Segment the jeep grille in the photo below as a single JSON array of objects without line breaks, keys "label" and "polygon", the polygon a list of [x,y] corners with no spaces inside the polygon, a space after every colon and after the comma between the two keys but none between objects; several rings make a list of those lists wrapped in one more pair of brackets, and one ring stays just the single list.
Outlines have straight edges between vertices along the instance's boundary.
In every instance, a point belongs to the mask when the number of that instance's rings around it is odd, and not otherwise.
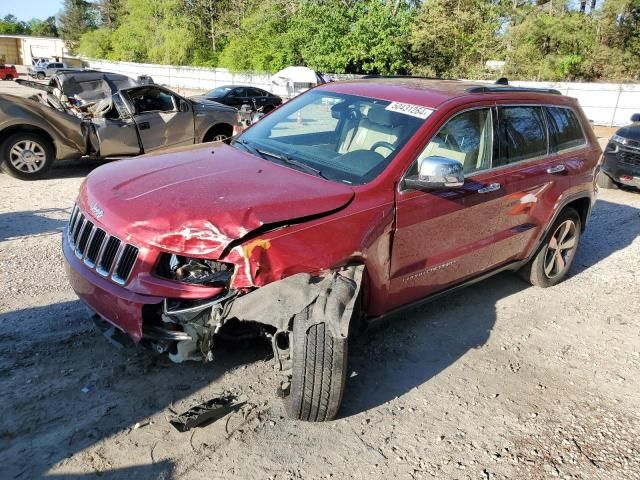
[{"label": "jeep grille", "polygon": [[79,209],[75,204],[70,218],[67,230],[67,240],[77,257],[83,261],[88,267],[94,269],[99,274],[105,277],[109,277],[116,283],[123,284],[128,280],[137,260],[139,249],[133,245],[124,243],[116,237],[95,226]]}]

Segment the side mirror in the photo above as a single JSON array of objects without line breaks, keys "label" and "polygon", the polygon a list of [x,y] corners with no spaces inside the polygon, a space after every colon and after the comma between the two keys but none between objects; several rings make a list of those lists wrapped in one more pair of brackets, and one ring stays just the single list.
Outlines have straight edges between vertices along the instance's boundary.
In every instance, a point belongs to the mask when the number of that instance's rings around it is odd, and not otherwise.
[{"label": "side mirror", "polygon": [[640,122],[640,113],[636,113],[632,115],[630,120],[631,120],[632,123]]},{"label": "side mirror", "polygon": [[180,100],[179,108],[180,112],[188,112],[189,110],[189,103],[184,100]]},{"label": "side mirror", "polygon": [[441,156],[431,156],[422,160],[419,169],[418,175],[416,175],[405,178],[404,182],[407,187],[418,190],[435,190],[447,188],[455,188],[463,186],[464,182],[464,175],[463,166],[460,162]]}]

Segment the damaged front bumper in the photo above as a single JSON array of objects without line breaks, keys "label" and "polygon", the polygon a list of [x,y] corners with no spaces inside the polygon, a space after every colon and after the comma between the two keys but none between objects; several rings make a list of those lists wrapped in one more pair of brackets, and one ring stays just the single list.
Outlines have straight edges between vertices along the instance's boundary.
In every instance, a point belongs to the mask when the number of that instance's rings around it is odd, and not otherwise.
[{"label": "damaged front bumper", "polygon": [[230,289],[220,289],[213,297],[197,299],[178,299],[137,293],[104,277],[89,269],[76,256],[67,242],[63,242],[66,270],[73,289],[89,308],[109,323],[130,336],[135,343],[143,342],[160,353],[168,353],[172,361],[199,360],[212,361],[215,340],[223,328],[233,335],[251,328],[272,339],[277,364],[284,370],[283,361],[289,354],[276,346],[276,338],[281,334],[288,335],[293,317],[312,305],[311,322],[326,323],[333,336],[343,338],[347,337],[362,282],[364,265],[346,266],[319,276],[301,273],[244,293]]}]

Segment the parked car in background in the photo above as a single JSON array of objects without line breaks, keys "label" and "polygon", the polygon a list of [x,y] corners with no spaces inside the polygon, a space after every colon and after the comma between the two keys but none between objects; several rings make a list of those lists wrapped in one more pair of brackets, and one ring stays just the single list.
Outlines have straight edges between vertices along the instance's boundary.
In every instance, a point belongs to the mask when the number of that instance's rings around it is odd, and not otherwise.
[{"label": "parked car in background", "polygon": [[46,78],[50,77],[59,72],[63,70],[69,70],[74,69],[70,66],[65,63],[61,62],[50,62],[44,64],[36,65],[29,67],[28,72],[29,76],[42,80]]},{"label": "parked car in background", "polygon": [[231,85],[233,86],[222,86],[214,89],[201,96],[193,98],[203,98],[234,107],[238,109],[243,105],[248,105],[256,110],[260,108],[262,113],[266,114],[282,104],[282,98],[278,96],[256,87]]},{"label": "parked car in background", "polygon": [[19,83],[43,90],[42,94],[29,98],[0,94],[0,166],[6,173],[21,179],[38,179],[51,167],[54,160],[83,157],[104,158],[118,158],[134,156],[166,148],[220,140],[230,137],[237,124],[237,111],[231,107],[204,100],[200,102],[184,98],[168,89],[155,85],[139,85],[137,81],[123,75],[92,71],[56,74],[47,85],[34,81],[18,80]]},{"label": "parked car in background", "polygon": [[551,287],[567,276],[595,200],[595,173],[602,149],[576,100],[554,91],[413,78],[383,78],[323,84],[289,101],[229,142],[106,165],[93,171],[82,185],[62,243],[71,286],[91,310],[137,342],[169,355],[173,361],[214,360],[218,336],[246,338],[252,331],[269,339],[281,377],[278,387],[290,417],[311,421],[330,420],[339,410],[347,373],[348,337],[368,323],[505,270],[517,271],[534,286]]},{"label": "parked car in background", "polygon": [[12,80],[18,78],[19,76],[15,66],[13,65],[0,64],[0,80]]},{"label": "parked car in background", "polygon": [[631,124],[621,128],[612,136],[604,152],[600,175],[598,177],[598,185],[604,188],[616,188],[620,185],[625,185],[640,188],[640,112],[631,116]]}]

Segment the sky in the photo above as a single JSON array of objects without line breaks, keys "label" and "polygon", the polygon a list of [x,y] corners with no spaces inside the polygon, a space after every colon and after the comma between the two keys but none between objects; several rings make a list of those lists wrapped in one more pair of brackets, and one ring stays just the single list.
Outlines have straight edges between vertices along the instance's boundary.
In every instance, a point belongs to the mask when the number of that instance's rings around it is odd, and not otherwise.
[{"label": "sky", "polygon": [[12,13],[20,20],[26,21],[35,18],[43,19],[56,14],[63,8],[63,0],[0,0],[0,18]]}]

